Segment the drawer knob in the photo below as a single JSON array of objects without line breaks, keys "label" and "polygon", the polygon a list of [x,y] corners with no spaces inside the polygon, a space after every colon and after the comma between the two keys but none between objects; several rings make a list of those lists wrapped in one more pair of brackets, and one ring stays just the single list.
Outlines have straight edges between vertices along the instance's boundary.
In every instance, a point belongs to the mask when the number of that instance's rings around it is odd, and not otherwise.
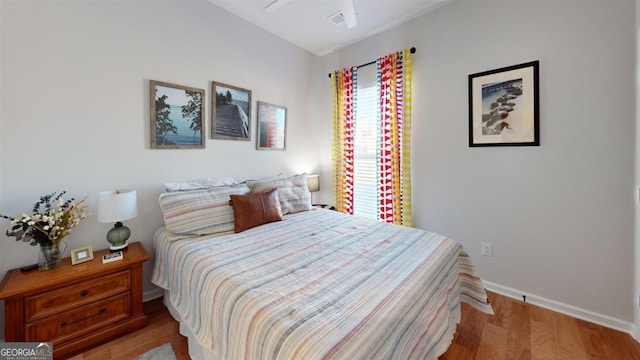
[{"label": "drawer knob", "polygon": [[80,294],[82,297],[86,296],[88,295],[88,291],[86,290],[82,290]]},{"label": "drawer knob", "polygon": [[77,319],[73,321],[69,322],[64,322],[60,324],[60,327],[63,328],[86,320],[92,318],[106,313],[108,311],[104,308],[102,308],[98,313],[84,317],[84,318]]}]

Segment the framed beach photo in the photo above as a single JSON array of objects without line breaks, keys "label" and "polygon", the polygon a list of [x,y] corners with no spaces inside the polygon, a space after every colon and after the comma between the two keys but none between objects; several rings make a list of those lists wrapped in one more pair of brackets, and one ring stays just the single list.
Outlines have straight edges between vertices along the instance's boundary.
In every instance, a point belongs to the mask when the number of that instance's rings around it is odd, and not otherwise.
[{"label": "framed beach photo", "polygon": [[230,85],[216,82],[212,82],[211,127],[211,139],[222,139],[248,141],[251,139],[250,130],[251,90],[245,89]]},{"label": "framed beach photo", "polygon": [[258,101],[257,126],[257,150],[286,150],[286,134],[287,112],[287,107]]},{"label": "framed beach photo", "polygon": [[526,63],[469,75],[469,147],[490,146],[539,146],[540,142],[539,135],[539,60]]},{"label": "framed beach photo", "polygon": [[203,101],[205,94],[205,90],[174,84],[151,80],[150,85],[151,149],[191,149],[204,148],[204,116]]},{"label": "framed beach photo", "polygon": [[91,246],[90,246],[85,247],[71,250],[71,259],[72,265],[74,265],[92,260],[93,260],[93,251]]}]

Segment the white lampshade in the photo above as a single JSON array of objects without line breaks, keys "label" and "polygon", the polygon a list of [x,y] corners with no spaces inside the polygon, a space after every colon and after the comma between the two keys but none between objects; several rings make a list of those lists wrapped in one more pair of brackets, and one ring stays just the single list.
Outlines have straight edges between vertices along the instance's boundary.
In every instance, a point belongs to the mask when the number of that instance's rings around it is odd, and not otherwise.
[{"label": "white lampshade", "polygon": [[118,190],[101,192],[99,198],[98,221],[102,223],[110,223],[119,222],[136,217],[138,213],[137,204],[137,195],[135,190],[129,189],[120,189]]},{"label": "white lampshade", "polygon": [[317,192],[320,190],[319,175],[307,175],[307,185],[310,192]]}]

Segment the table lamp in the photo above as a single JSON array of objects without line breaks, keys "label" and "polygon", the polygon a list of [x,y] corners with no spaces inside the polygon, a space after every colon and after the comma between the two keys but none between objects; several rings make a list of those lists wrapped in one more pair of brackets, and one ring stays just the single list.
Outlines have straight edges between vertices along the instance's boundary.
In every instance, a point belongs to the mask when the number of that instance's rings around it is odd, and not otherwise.
[{"label": "table lamp", "polygon": [[130,235],[130,229],[122,224],[122,221],[128,220],[137,216],[137,196],[135,190],[127,189],[120,189],[118,190],[101,192],[99,198],[98,221],[102,223],[115,223],[114,227],[107,232],[107,241],[111,244],[110,249],[112,251],[122,250],[128,247],[127,241]]},{"label": "table lamp", "polygon": [[317,192],[320,190],[319,175],[307,175],[307,186],[311,195],[311,201],[313,205],[313,192]]}]

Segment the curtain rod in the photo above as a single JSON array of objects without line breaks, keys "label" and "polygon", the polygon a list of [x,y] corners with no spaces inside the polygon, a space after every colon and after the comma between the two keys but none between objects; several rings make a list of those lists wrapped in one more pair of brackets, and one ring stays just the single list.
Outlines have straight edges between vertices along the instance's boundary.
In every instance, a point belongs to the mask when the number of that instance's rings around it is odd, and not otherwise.
[{"label": "curtain rod", "polygon": [[[376,61],[372,61],[367,63],[356,66],[356,68],[359,68],[375,64],[377,60]],[[410,51],[412,54],[416,53],[416,48],[411,46]],[[328,76],[330,78],[332,77],[332,73],[329,73]]]}]

